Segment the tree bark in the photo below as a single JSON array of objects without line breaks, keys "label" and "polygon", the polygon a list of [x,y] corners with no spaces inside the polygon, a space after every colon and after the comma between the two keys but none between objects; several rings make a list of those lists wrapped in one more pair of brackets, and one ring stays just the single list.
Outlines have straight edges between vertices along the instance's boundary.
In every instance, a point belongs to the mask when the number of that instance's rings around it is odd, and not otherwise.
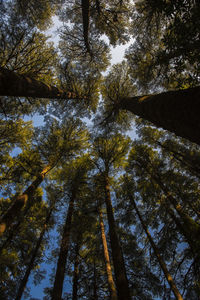
[{"label": "tree bark", "polygon": [[146,225],[142,218],[141,214],[140,213],[132,196],[132,195],[129,194],[130,201],[132,202],[138,217],[148,238],[151,245],[157,258],[161,268],[162,269],[168,283],[172,290],[176,299],[179,300],[183,300],[183,298],[180,293],[171,275],[168,270],[166,265],[161,256],[157,247],[156,246]]},{"label": "tree bark", "polygon": [[109,233],[113,260],[114,270],[116,281],[116,285],[118,297],[119,300],[131,300],[127,277],[125,268],[123,256],[116,230],[116,227],[114,218],[113,211],[110,194],[109,178],[106,174],[105,179],[105,200],[106,204],[108,221],[109,227]]},{"label": "tree bark", "polygon": [[102,242],[103,246],[104,258],[106,269],[107,277],[108,281],[108,285],[110,294],[110,299],[113,300],[118,300],[117,296],[117,292],[115,286],[114,280],[113,279],[111,266],[110,262],[109,255],[106,238],[104,226],[103,219],[103,215],[100,207],[98,208],[99,212],[99,218],[101,233]]},{"label": "tree bark", "polygon": [[200,145],[200,124],[199,120],[200,110],[200,87],[195,87],[182,90],[164,92],[159,94],[143,96],[133,97],[127,97],[120,99],[119,108],[122,109],[127,110],[151,122],[157,126],[170,131],[180,136]]},{"label": "tree bark", "polygon": [[2,236],[6,229],[8,229],[13,223],[17,216],[21,211],[26,204],[28,200],[32,199],[31,198],[34,194],[39,185],[41,184],[49,168],[49,166],[48,166],[44,168],[44,169],[39,175],[33,182],[24,192],[24,193],[18,196],[16,196],[11,206],[6,212],[0,219],[0,236]]},{"label": "tree bark", "polygon": [[75,192],[73,191],[70,199],[69,206],[65,223],[63,231],[61,244],[60,249],[59,256],[57,264],[57,268],[54,283],[52,294],[52,300],[60,300],[62,299],[62,295],[63,285],[65,273],[65,269],[68,253],[70,241],[70,235],[72,222],[73,212],[74,210]]},{"label": "tree bark", "polygon": [[54,208],[54,207],[55,206],[51,207],[47,216],[42,230],[40,234],[40,236],[37,242],[34,250],[32,254],[32,256],[27,269],[23,278],[20,284],[15,300],[20,300],[22,297],[24,291],[26,287],[28,280],[29,277],[32,270],[34,266],[34,263],[38,253],[38,251],[40,247],[49,222]]},{"label": "tree bark", "polygon": [[79,268],[79,253],[80,245],[80,241],[77,241],[75,249],[75,259],[74,266],[73,281],[72,296],[72,300],[77,300],[78,298],[78,284]]},{"label": "tree bark", "polygon": [[82,13],[83,27],[83,34],[85,46],[88,53],[89,53],[91,57],[92,55],[89,43],[89,36],[88,38],[89,33],[90,15],[90,0],[81,0]]},{"label": "tree bark", "polygon": [[0,96],[4,96],[27,97],[37,98],[60,99],[79,99],[83,97],[77,95],[71,91],[64,91],[56,87],[48,85],[42,82],[25,75],[18,74],[13,71],[4,68],[0,68]]}]

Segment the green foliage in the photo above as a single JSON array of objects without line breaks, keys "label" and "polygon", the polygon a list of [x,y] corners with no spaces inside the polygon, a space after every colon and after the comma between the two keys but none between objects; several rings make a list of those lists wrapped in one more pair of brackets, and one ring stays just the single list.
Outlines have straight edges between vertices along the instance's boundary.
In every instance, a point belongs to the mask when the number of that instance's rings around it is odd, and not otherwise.
[{"label": "green foliage", "polygon": [[25,74],[29,76],[43,81],[47,83],[52,83],[54,75],[55,70],[52,69],[56,62],[56,55],[55,50],[52,43],[48,43],[48,37],[29,26],[16,13],[11,10],[7,9],[7,14],[0,19],[1,26],[0,33],[0,54],[0,63],[1,67],[7,68],[22,74]]},{"label": "green foliage", "polygon": [[130,71],[127,63],[124,60],[121,64],[117,64],[113,66],[108,74],[104,79],[101,85],[101,93],[104,101],[103,104],[103,119],[105,124],[109,122],[114,122],[118,124],[120,128],[125,128],[126,131],[129,127],[130,129],[130,124],[132,120],[132,116],[125,112],[120,109],[120,101],[125,97],[133,96],[137,93],[137,89],[130,77],[129,73]]},{"label": "green foliage", "polygon": [[[183,88],[199,84],[199,32],[199,17],[198,19],[199,4],[195,1],[156,1],[147,1],[145,0],[136,2],[134,13],[132,17],[133,21],[132,32],[136,40],[127,52],[127,57],[132,69],[132,77],[138,81],[139,86],[143,89],[150,91],[159,89],[159,86],[166,89],[175,88]],[[188,41],[186,46],[185,40]]]},{"label": "green foliage", "polygon": [[32,26],[36,26],[40,29],[44,30],[52,24],[51,18],[55,13],[62,1],[58,0],[41,0],[37,1],[37,3],[33,0],[28,1],[24,0],[15,0],[14,3],[16,11],[16,12],[21,14],[28,24]]},{"label": "green foliage", "polygon": [[130,146],[130,138],[122,136],[122,135],[118,133],[114,134],[116,135],[107,133],[107,134],[97,136],[96,138],[94,137],[93,147],[92,155],[94,158],[93,160],[96,165],[98,165],[98,168],[101,173],[105,173],[107,174],[120,168],[124,165],[125,161],[125,158]]}]

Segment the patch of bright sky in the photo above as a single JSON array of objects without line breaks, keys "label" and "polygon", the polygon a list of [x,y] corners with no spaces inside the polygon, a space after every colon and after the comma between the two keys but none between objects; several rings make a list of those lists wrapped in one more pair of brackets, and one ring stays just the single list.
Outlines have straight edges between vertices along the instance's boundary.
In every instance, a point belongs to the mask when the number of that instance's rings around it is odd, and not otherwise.
[{"label": "patch of bright sky", "polygon": [[42,115],[38,114],[34,114],[34,115],[33,117],[29,116],[26,116],[22,119],[25,121],[31,121],[33,122],[33,126],[36,127],[44,125],[44,117]]}]

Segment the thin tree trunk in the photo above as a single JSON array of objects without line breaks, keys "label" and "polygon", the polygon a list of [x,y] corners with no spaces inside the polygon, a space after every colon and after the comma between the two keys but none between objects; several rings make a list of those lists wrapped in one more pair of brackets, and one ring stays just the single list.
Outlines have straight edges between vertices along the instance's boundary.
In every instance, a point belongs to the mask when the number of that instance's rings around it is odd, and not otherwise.
[{"label": "thin tree trunk", "polygon": [[108,284],[110,295],[110,299],[113,300],[117,300],[117,292],[115,286],[114,280],[113,279],[111,266],[110,262],[109,255],[106,238],[104,227],[103,219],[103,215],[100,207],[99,210],[99,217],[101,233],[102,243],[103,245],[104,259],[106,267],[107,278],[108,280]]},{"label": "thin tree trunk", "polygon": [[70,241],[70,236],[74,206],[75,197],[75,193],[73,190],[69,204],[69,206],[66,219],[62,236],[62,238],[57,266],[55,278],[54,285],[52,293],[52,300],[60,300],[62,299],[62,295],[63,285],[65,273],[65,269],[68,253]]},{"label": "thin tree trunk", "polygon": [[0,95],[3,96],[29,97],[36,98],[60,99],[75,99],[84,98],[71,91],[64,91],[56,87],[48,85],[44,83],[25,75],[18,74],[13,71],[4,68],[0,68]]},{"label": "thin tree trunk", "polygon": [[199,120],[200,110],[200,87],[195,87],[182,90],[164,92],[159,94],[143,96],[133,97],[127,97],[120,99],[119,108],[122,109],[127,110],[151,122],[157,126],[170,131],[177,135],[187,139],[200,145],[200,124]]},{"label": "thin tree trunk", "polygon": [[172,290],[176,299],[179,300],[183,300],[183,298],[180,293],[171,275],[168,270],[166,265],[161,256],[158,249],[155,244],[147,227],[145,223],[142,218],[141,214],[140,213],[132,196],[133,195],[129,195],[130,201],[132,202],[138,217],[148,238],[151,245],[157,258],[161,268],[168,282],[168,283]]},{"label": "thin tree trunk", "polygon": [[95,0],[96,8],[98,14],[100,17],[101,11],[100,1],[99,0]]},{"label": "thin tree trunk", "polygon": [[123,256],[116,230],[116,227],[114,218],[113,211],[110,194],[109,178],[106,174],[105,179],[105,200],[106,204],[108,221],[109,227],[109,233],[113,260],[114,270],[116,281],[116,286],[119,300],[131,300],[126,272],[124,262]]},{"label": "thin tree trunk", "polygon": [[6,212],[0,219],[0,236],[2,236],[6,229],[7,229],[12,225],[15,220],[17,216],[21,211],[26,204],[28,200],[32,199],[31,198],[34,194],[39,185],[41,184],[44,179],[45,176],[49,169],[49,166],[45,168],[44,169],[40,174],[33,182],[24,192],[24,193],[18,196],[16,196],[11,206]]},{"label": "thin tree trunk", "polygon": [[47,216],[42,230],[40,234],[40,236],[37,242],[34,250],[32,254],[32,256],[27,269],[23,278],[20,284],[15,300],[20,300],[22,297],[24,291],[26,287],[28,280],[29,277],[32,270],[34,266],[34,263],[38,253],[38,251],[40,247],[49,222],[54,208],[54,206],[52,206]]},{"label": "thin tree trunk", "polygon": [[89,53],[91,57],[92,55],[89,43],[89,33],[90,15],[90,0],[81,0],[82,13],[83,27],[83,34],[85,46],[87,50],[88,54]]},{"label": "thin tree trunk", "polygon": [[79,253],[80,245],[80,241],[77,241],[75,249],[75,259],[74,266],[73,281],[72,296],[72,300],[77,300],[78,298],[78,285],[79,269]]}]

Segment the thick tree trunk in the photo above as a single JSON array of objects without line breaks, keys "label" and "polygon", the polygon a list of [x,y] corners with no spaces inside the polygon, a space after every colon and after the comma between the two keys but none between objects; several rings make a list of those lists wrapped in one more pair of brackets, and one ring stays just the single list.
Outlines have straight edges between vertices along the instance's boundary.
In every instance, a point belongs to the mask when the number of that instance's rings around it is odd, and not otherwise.
[{"label": "thick tree trunk", "polygon": [[51,217],[53,210],[54,207],[51,207],[47,216],[42,230],[40,234],[40,236],[37,242],[34,250],[32,254],[32,256],[27,269],[23,278],[20,284],[15,300],[19,300],[21,299],[27,283],[28,281],[29,276],[34,266],[34,263],[38,253],[38,251],[40,247],[45,233],[48,227],[47,227]]},{"label": "thick tree trunk", "polygon": [[69,206],[65,223],[63,231],[62,238],[57,266],[55,278],[54,285],[52,293],[52,300],[60,300],[62,299],[62,295],[63,285],[65,273],[65,269],[68,253],[70,242],[70,236],[74,206],[75,196],[75,192],[72,192],[71,198],[69,204]]},{"label": "thick tree trunk", "polygon": [[39,185],[41,184],[49,168],[49,166],[45,168],[44,169],[40,174],[33,182],[24,192],[22,195],[16,196],[11,206],[6,212],[0,219],[0,236],[2,236],[6,229],[8,229],[12,224],[15,220],[17,216],[21,211],[26,204],[28,200],[32,199],[31,198],[34,194]]},{"label": "thick tree trunk", "polygon": [[182,90],[164,92],[159,94],[135,97],[131,97],[123,98],[120,101],[119,108],[122,109],[127,110],[151,122],[157,126],[170,131],[177,135],[187,139],[200,145],[200,123],[199,119],[200,113],[200,87],[195,87]]},{"label": "thick tree trunk", "polygon": [[161,256],[157,247],[156,246],[146,225],[142,218],[141,214],[140,213],[132,196],[133,195],[129,195],[130,201],[132,202],[138,217],[148,238],[151,245],[157,258],[161,268],[162,269],[168,283],[172,290],[176,299],[179,300],[183,300],[183,299],[171,275],[168,270],[166,265]]},{"label": "thick tree trunk", "polygon": [[113,260],[114,270],[116,281],[116,286],[119,300],[131,300],[126,272],[124,262],[123,256],[116,230],[116,227],[114,218],[112,205],[111,201],[110,192],[109,180],[108,176],[105,176],[105,200],[106,204],[108,221],[109,227],[109,233]]},{"label": "thick tree trunk", "polygon": [[110,299],[113,300],[118,300],[117,296],[117,292],[115,286],[115,284],[113,279],[111,266],[110,262],[109,255],[106,238],[104,227],[103,219],[103,215],[100,207],[99,210],[99,217],[101,233],[102,243],[103,245],[104,259],[106,267],[107,278],[108,280],[108,284],[110,295]]},{"label": "thick tree trunk", "polygon": [[77,95],[73,92],[60,90],[60,89],[53,86],[50,86],[44,83],[34,79],[28,76],[19,74],[16,73],[7,69],[1,68],[0,69],[0,96],[5,96],[28,97],[37,98],[60,99],[75,99],[82,98],[82,97]]}]

